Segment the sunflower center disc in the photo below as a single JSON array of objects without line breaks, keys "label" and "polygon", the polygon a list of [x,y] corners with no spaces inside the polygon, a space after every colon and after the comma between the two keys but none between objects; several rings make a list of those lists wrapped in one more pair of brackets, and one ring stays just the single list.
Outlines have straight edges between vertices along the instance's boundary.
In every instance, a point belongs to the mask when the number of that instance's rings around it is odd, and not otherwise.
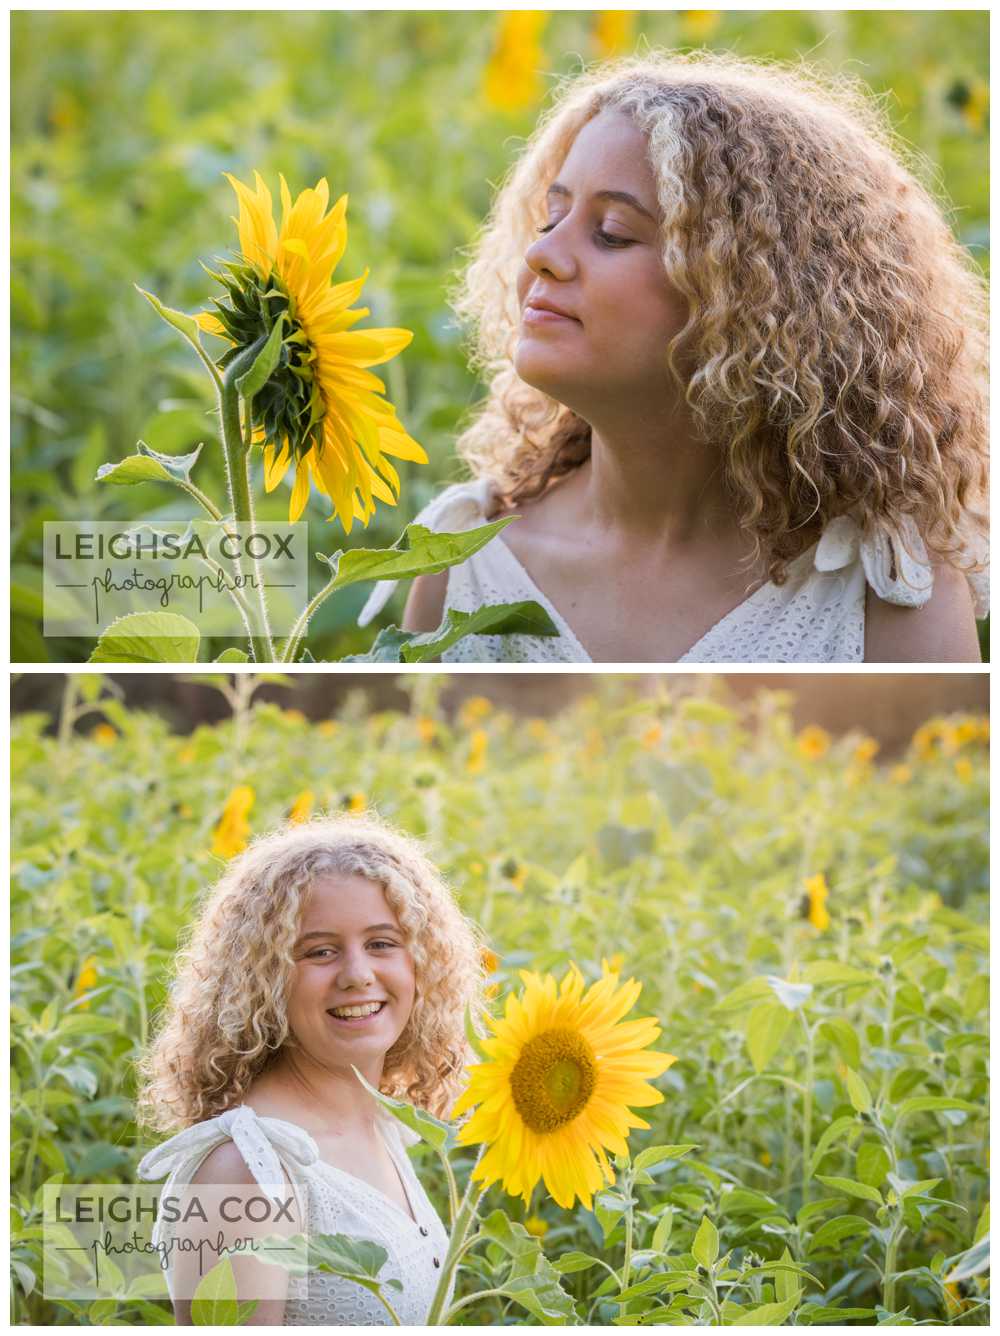
[{"label": "sunflower center disc", "polygon": [[510,1076],[511,1090],[515,1106],[525,1124],[535,1132],[548,1133],[572,1121],[586,1105],[594,1091],[596,1080],[596,1065],[592,1049],[579,1034],[569,1029],[553,1029],[534,1037],[526,1043]]}]

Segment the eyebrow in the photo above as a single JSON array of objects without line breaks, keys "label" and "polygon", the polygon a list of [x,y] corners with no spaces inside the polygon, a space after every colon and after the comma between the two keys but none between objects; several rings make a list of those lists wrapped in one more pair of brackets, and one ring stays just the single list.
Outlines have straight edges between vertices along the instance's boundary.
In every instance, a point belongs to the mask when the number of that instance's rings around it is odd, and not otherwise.
[{"label": "eyebrow", "polygon": [[[332,938],[340,936],[337,932],[330,930],[316,930],[305,934],[298,938],[298,945],[314,938]],[[401,931],[398,925],[386,923],[371,925],[364,929],[363,934],[377,931],[391,931],[399,933]]]},{"label": "eyebrow", "polygon": [[[656,217],[631,193],[624,191],[605,189],[592,194],[593,199],[609,200],[626,204],[652,221],[657,222]],[[573,193],[563,184],[556,182],[549,187],[546,193],[547,198],[554,195],[571,198]]]}]

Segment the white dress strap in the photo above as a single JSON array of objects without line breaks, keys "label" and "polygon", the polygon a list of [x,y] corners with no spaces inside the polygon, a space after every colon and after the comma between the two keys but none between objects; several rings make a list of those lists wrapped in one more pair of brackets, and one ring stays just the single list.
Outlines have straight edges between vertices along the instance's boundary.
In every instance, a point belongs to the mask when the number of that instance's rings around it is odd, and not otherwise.
[{"label": "white dress strap", "polygon": [[[890,534],[883,531],[864,534],[854,517],[846,515],[833,519],[825,528],[816,547],[814,567],[822,573],[841,570],[860,560],[867,582],[878,596],[887,602],[906,607],[920,607],[927,603],[933,593],[934,575],[925,545],[911,516],[904,516],[897,531]],[[985,569],[967,574],[976,617],[984,617],[988,610],[988,572],[985,567],[988,556],[984,543],[981,551],[974,552],[971,541],[966,553]]]},{"label": "white dress strap", "polygon": [[[436,532],[462,532],[486,523],[496,509],[498,498],[495,486],[489,478],[451,485],[444,490],[419,512],[412,522]],[[397,587],[398,581],[385,580],[376,583],[358,618],[358,625],[366,626],[384,607]]]},{"label": "white dress strap", "polygon": [[293,1181],[320,1157],[315,1141],[302,1129],[278,1119],[259,1117],[249,1106],[243,1105],[183,1130],[147,1154],[138,1165],[138,1176],[149,1181],[167,1177],[171,1189],[189,1185],[200,1165],[213,1149],[227,1141],[234,1143],[257,1182],[270,1197],[280,1199],[285,1195],[286,1167]]}]

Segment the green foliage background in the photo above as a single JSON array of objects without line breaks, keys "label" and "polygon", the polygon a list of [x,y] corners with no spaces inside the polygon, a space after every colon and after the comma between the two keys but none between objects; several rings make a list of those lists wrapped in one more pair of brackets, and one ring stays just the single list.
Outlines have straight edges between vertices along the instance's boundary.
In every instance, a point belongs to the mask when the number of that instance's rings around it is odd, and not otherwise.
[{"label": "green foliage background", "polygon": [[[500,18],[493,13],[18,13],[12,15],[12,391],[13,660],[80,660],[89,654],[90,642],[44,640],[41,635],[41,526],[46,519],[187,515],[186,500],[157,487],[103,490],[92,482],[98,465],[131,454],[139,437],[159,449],[182,453],[204,439],[208,491],[221,491],[222,472],[206,377],[190,351],[148,310],[133,282],[186,311],[204,307],[213,285],[198,265],[232,248],[234,200],[221,172],[285,174],[294,191],[327,175],[334,196],[348,191],[350,240],[338,277],[372,270],[364,295],[374,324],[406,326],[416,332],[411,348],[384,368],[389,392],[405,424],[431,453],[431,467],[404,466],[403,501],[350,541],[385,547],[442,481],[459,476],[452,448],[456,428],[481,391],[470,375],[444,293],[538,107],[507,114],[486,103],[482,82]],[[862,77],[886,100],[894,124],[927,158],[926,169],[953,203],[956,231],[984,263],[988,246],[985,105],[989,16],[983,12],[639,12],[634,37],[663,47],[705,45],[752,55],[809,60]],[[594,13],[552,13],[542,37],[547,81],[595,58]],[[371,639],[352,627],[363,594],[329,602],[313,627],[311,650],[320,659],[359,650]],[[314,502],[312,546],[328,552],[342,544]],[[261,507],[265,518],[285,515],[288,496],[282,487]]]},{"label": "green foliage background", "polygon": [[[891,1193],[871,1122],[858,1115],[848,1071],[858,1073],[891,1135],[902,1180],[940,1180],[911,1203],[894,1270],[900,1320],[985,1322],[982,1274],[945,1297],[946,1265],[988,1230],[988,964],[987,735],[985,720],[961,717],[923,727],[900,762],[871,761],[857,732],[808,752],[779,695],[763,693],[738,710],[717,694],[639,699],[628,679],[608,677],[552,720],[517,718],[474,698],[452,719],[440,707],[443,675],[407,676],[410,708],[373,711],[360,693],[322,724],[272,704],[242,705],[231,720],[179,736],[156,714],[127,709],[89,675],[73,689],[98,710],[76,734],[40,712],[13,718],[12,834],[14,1289],[18,1322],[85,1322],[88,1306],[54,1305],[37,1294],[41,1185],[47,1180],[129,1182],[146,1142],[133,1122],[134,1064],[154,1027],[180,934],[223,865],[211,853],[212,834],[235,784],[253,786],[252,833],[273,829],[307,788],[327,811],[366,802],[423,839],[500,960],[494,978],[500,995],[519,986],[519,967],[561,973],[574,960],[592,981],[606,956],[644,984],[635,1015],[656,1015],[676,1064],[656,1083],[665,1096],[630,1146],[693,1143],[690,1157],[666,1162],[637,1193],[634,1280],[686,1265],[699,1222],[707,1212],[736,1258],[792,1256],[815,1276],[796,1301],[795,1323],[876,1321],[888,1238],[879,1200]],[[532,1204],[551,1261],[578,1250],[621,1266],[622,1222],[609,1197],[605,1214],[560,1210],[538,1190]],[[626,1314],[597,1270],[563,1275],[577,1319],[608,1323]],[[485,1300],[462,1311],[470,1325],[524,1322],[525,1314],[505,1300]],[[803,903],[807,879],[821,873],[829,886],[828,927],[812,926]],[[462,1293],[491,1287],[503,1259],[487,1253],[461,1274]],[[131,1325],[170,1318],[138,1298],[98,1312]],[[800,1010],[789,1009],[764,976],[814,984]],[[522,1222],[530,1213],[495,1187],[486,1202]],[[440,1210],[444,1183],[431,1155],[419,1167]],[[651,1294],[632,1301],[632,1316],[671,1297]],[[863,1183],[867,1199],[815,1176]],[[670,1210],[671,1237],[655,1233]]]}]

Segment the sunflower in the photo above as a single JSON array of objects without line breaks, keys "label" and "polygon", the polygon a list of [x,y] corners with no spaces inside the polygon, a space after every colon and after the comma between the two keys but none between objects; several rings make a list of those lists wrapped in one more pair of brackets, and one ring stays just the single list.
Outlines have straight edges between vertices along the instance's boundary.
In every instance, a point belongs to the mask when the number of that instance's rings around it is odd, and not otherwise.
[{"label": "sunflower", "polygon": [[489,1018],[495,1036],[480,1041],[488,1060],[469,1067],[470,1083],[456,1105],[452,1116],[476,1109],[459,1133],[460,1144],[488,1144],[472,1176],[486,1187],[499,1179],[510,1195],[520,1195],[527,1202],[540,1178],[558,1205],[571,1209],[577,1196],[589,1210],[593,1194],[614,1178],[605,1152],[626,1154],[629,1129],[649,1127],[628,1106],[653,1106],[664,1098],[646,1080],[661,1074],[677,1059],[667,1054],[643,1051],[661,1032],[652,1017],[621,1022],[638,998],[642,985],[631,979],[619,986],[617,973],[607,972],[587,992],[580,970],[573,964],[559,986],[553,977],[521,972],[526,989],[521,997],[509,995],[503,1019]]},{"label": "sunflower", "polygon": [[234,788],[227,799],[221,818],[213,834],[212,853],[218,857],[228,859],[234,857],[245,849],[250,837],[250,826],[247,819],[255,801],[255,793],[253,787],[246,785],[240,785]]},{"label": "sunflower", "polygon": [[301,192],[293,204],[285,179],[280,177],[282,216],[279,230],[273,217],[271,192],[255,171],[255,190],[227,174],[239,201],[238,233],[243,258],[211,274],[226,288],[226,296],[214,300],[216,314],[202,312],[194,317],[205,331],[222,336],[233,345],[219,361],[220,368],[270,333],[276,321],[284,322],[278,367],[252,401],[253,440],[264,445],[265,488],[274,491],[294,462],[295,478],[289,509],[289,522],[299,519],[308,500],[311,481],[330,498],[335,512],[349,533],[355,518],[367,525],[378,500],[394,506],[399,493],[399,476],[387,456],[426,464],[423,448],[405,432],[385,394],[385,384],[367,369],[391,359],[411,341],[411,331],[393,328],[351,330],[356,321],[370,314],[368,308],[351,308],[369,274],[367,268],[359,278],[331,286],[330,279],[347,246],[346,194],[330,208],[327,180]]}]

